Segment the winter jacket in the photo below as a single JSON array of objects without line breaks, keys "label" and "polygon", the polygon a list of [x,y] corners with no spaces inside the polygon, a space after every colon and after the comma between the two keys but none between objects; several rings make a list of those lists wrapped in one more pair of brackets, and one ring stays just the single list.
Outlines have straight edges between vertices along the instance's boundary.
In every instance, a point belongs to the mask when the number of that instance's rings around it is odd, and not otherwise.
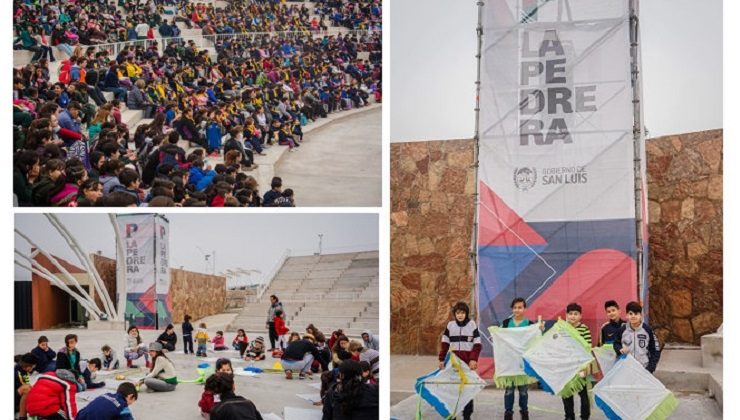
[{"label": "winter jacket", "polygon": [[87,389],[92,389],[101,388],[105,386],[105,381],[98,382],[94,382],[95,378],[93,372],[91,372],[87,366],[87,362],[83,361],[82,374]]},{"label": "winter jacket", "polygon": [[157,341],[161,342],[165,342],[173,347],[175,347],[177,342],[177,337],[175,333],[174,332],[170,335],[166,333],[166,331],[159,335],[157,339]]},{"label": "winter jacket", "polygon": [[80,363],[81,360],[79,351],[75,349],[71,352],[65,347],[57,351],[57,361],[56,366],[58,370],[63,369],[72,371],[75,375],[75,377],[81,376]]},{"label": "winter jacket", "polygon": [[274,322],[275,315],[276,310],[283,310],[282,303],[278,302],[274,304],[271,304],[270,308],[268,310],[268,314],[267,323]]},{"label": "winter jacket", "polygon": [[134,420],[125,398],[120,393],[106,393],[96,398],[78,413],[76,420]]},{"label": "winter jacket", "polygon": [[57,414],[66,419],[73,419],[77,416],[76,395],[77,388],[74,374],[68,370],[59,369],[55,372],[49,372],[45,374],[39,375],[38,379],[29,392],[26,402],[26,408],[29,416],[49,417]]},{"label": "winter jacket", "polygon": [[137,338],[132,336],[126,333],[125,337],[124,352],[136,352],[137,350],[141,345],[142,344],[138,342]]},{"label": "winter jacket", "polygon": [[366,361],[371,365],[371,369],[374,375],[377,375],[379,368],[379,363],[380,355],[378,351],[371,349],[364,349],[360,354],[360,361]]},{"label": "winter jacket", "polygon": [[77,120],[72,117],[69,111],[65,109],[65,110],[58,114],[58,123],[60,127],[73,131],[77,133],[82,133],[81,127],[81,123]]},{"label": "winter jacket", "polygon": [[286,327],[285,322],[281,317],[276,317],[274,318],[275,326],[275,331],[276,331],[278,335],[282,335],[287,334],[290,330]]},{"label": "winter jacket", "polygon": [[221,395],[221,402],[220,402],[214,406],[210,413],[210,420],[262,420],[262,416],[253,403],[243,397],[230,393],[225,393]]},{"label": "winter jacket", "polygon": [[142,92],[135,84],[132,89],[127,94],[126,106],[131,109],[137,110],[142,108],[149,103],[148,102],[143,92]]},{"label": "winter jacket", "polygon": [[217,175],[215,171],[211,170],[207,171],[203,169],[196,167],[191,167],[190,172],[189,183],[194,184],[197,191],[202,191],[209,186],[212,182],[214,177]]},{"label": "winter jacket", "polygon": [[122,192],[128,194],[132,196],[136,199],[136,205],[139,206],[141,205],[141,202],[139,194],[137,190],[134,190],[126,188],[126,187],[119,183],[118,185],[114,185],[110,190],[110,193],[118,192]]},{"label": "winter jacket", "polygon": [[109,194],[112,188],[117,185],[121,185],[118,177],[114,175],[109,175],[108,174],[100,176],[99,180],[103,187],[103,191],[105,195]]},{"label": "winter jacket", "polygon": [[461,322],[454,320],[449,322],[443,334],[441,349],[438,356],[440,361],[444,361],[447,352],[452,350],[458,358],[466,363],[473,361],[477,361],[481,350],[481,341],[479,332],[475,321],[467,318]]},{"label": "winter jacket", "polygon": [[61,190],[52,197],[51,197],[50,201],[50,205],[60,207],[69,206],[76,203],[77,196],[79,191],[79,187],[76,184],[66,183]]},{"label": "winter jacket", "polygon": [[319,360],[320,356],[318,350],[314,344],[307,340],[303,339],[301,340],[295,341],[289,344],[285,350],[281,358],[282,360],[296,361],[303,360],[304,356],[308,353],[312,354],[315,360]]},{"label": "winter jacket", "polygon": [[211,341],[214,345],[215,350],[216,349],[221,348],[225,348],[225,341],[223,336],[221,336],[215,335],[211,340]]},{"label": "winter jacket", "polygon": [[37,346],[30,352],[37,357],[38,361],[34,369],[34,371],[41,373],[45,372],[48,365],[53,362],[56,357],[56,353],[48,347],[45,351]]},{"label": "winter jacket", "polygon": [[182,325],[182,330],[183,336],[188,336],[192,335],[193,329],[193,327],[191,323],[189,322],[184,322]]},{"label": "winter jacket", "polygon": [[323,420],[374,420],[380,418],[379,413],[379,390],[378,385],[362,384],[358,405],[350,415],[345,415],[342,411],[341,403],[345,397],[337,389],[335,384],[333,384],[324,398],[323,411]]},{"label": "winter jacket", "polygon": [[202,413],[210,413],[215,405],[214,395],[211,391],[204,390],[198,403]]},{"label": "winter jacket", "polygon": [[627,321],[620,319],[616,321],[610,320],[602,325],[600,337],[600,345],[609,344],[613,344],[617,335],[621,329],[621,328]]},{"label": "winter jacket", "polygon": [[366,342],[363,337],[363,347],[374,350],[379,351],[379,342],[378,338],[374,336],[370,330],[364,330],[363,333],[368,335],[369,338]]},{"label": "winter jacket", "polygon": [[659,341],[650,327],[644,323],[638,328],[634,329],[628,322],[621,326],[619,331],[615,336],[613,346],[617,355],[621,355],[621,350],[624,346],[629,349],[629,353],[637,360],[652,374],[657,367],[661,352]]}]

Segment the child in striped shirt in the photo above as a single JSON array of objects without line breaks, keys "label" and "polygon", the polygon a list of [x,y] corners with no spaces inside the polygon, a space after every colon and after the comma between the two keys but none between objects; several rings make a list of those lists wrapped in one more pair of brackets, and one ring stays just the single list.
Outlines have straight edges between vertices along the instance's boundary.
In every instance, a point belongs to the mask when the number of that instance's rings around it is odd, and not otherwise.
[{"label": "child in striped shirt", "polygon": [[[576,329],[581,336],[590,346],[592,345],[591,334],[589,328],[585,324],[581,323],[582,315],[582,309],[580,305],[576,303],[571,303],[566,307],[567,316],[567,320],[570,325]],[[580,419],[589,419],[590,415],[590,402],[588,394],[587,382],[583,389],[578,393],[580,400]],[[574,395],[563,399],[563,402],[566,420],[575,420],[574,403]],[[582,382],[586,383],[586,371],[580,372]]]},{"label": "child in striped shirt", "polygon": [[[480,336],[476,322],[469,318],[469,308],[467,304],[463,302],[458,302],[453,308],[454,320],[449,322],[443,334],[440,353],[439,352],[440,369],[444,369],[444,361],[448,351],[453,352],[462,362],[467,363],[472,370],[477,370],[477,363],[481,349],[481,341]],[[470,420],[474,409],[472,399],[465,407],[463,413],[464,420]]]}]

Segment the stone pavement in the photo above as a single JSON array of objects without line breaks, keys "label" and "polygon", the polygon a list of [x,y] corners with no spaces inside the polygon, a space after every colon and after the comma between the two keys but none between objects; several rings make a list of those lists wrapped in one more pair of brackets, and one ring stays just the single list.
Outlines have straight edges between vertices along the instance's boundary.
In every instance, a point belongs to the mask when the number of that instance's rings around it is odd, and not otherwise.
[{"label": "stone pavement", "polygon": [[[262,414],[273,413],[283,418],[285,407],[314,410],[311,414],[320,416],[320,407],[315,407],[307,400],[296,394],[311,394],[318,398],[320,380],[316,374],[312,380],[286,380],[282,374],[272,373],[264,373],[257,377],[235,376],[236,393],[252,400]],[[136,420],[156,420],[161,419],[202,420],[197,404],[203,391],[203,385],[181,383],[173,393],[147,393],[144,386],[138,400],[131,408]],[[41,335],[45,335],[49,338],[51,348],[58,349],[63,346],[63,339],[66,334],[75,333],[79,336],[78,348],[83,359],[99,357],[101,345],[108,344],[115,348],[123,366],[125,366],[122,351],[125,335],[125,331],[89,331],[85,329],[64,329],[39,331],[24,330],[15,332],[14,350],[15,354],[28,352],[35,346],[37,338]],[[166,354],[175,364],[179,379],[197,379],[196,365],[205,361],[192,355],[186,355],[181,352],[181,331],[178,324],[176,330],[178,336],[177,351]],[[222,329],[230,320],[222,314],[206,318],[209,335],[214,336],[217,329]],[[208,357],[236,357],[232,363],[235,371],[248,366],[247,362],[238,359],[238,352],[232,350],[224,352],[209,351]],[[143,340],[148,343],[155,340],[161,331],[141,330]],[[253,365],[260,368],[270,368],[279,359],[272,359],[269,355],[266,360]],[[128,373],[127,379],[135,380],[145,375],[145,369]],[[82,394],[77,400],[79,408],[87,404]],[[227,344],[233,339],[232,334],[225,334]],[[114,381],[108,380],[108,385],[115,389]],[[308,418],[305,412],[296,418]],[[143,358],[136,361],[143,366]],[[105,376],[100,376],[98,380],[106,380]],[[208,361],[214,366],[215,359]],[[255,338],[248,333],[250,339]],[[215,322],[209,323],[209,319]]]}]

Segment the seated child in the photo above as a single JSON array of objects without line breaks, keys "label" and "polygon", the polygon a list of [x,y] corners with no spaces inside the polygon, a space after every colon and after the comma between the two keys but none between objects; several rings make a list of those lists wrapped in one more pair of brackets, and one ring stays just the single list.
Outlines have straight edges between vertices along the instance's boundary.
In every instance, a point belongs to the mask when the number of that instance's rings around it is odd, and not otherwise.
[{"label": "seated child", "polygon": [[265,360],[265,350],[264,341],[263,337],[259,336],[254,341],[250,342],[249,346],[245,354],[245,360],[249,360],[253,361],[258,360]]},{"label": "seated child", "polygon": [[349,351],[353,354],[353,359],[357,358],[361,362],[366,362],[370,365],[371,369],[371,373],[373,377],[377,377],[379,374],[379,363],[380,355],[378,351],[372,349],[364,348],[362,344],[354,340],[350,342]]},{"label": "seated child", "polygon": [[195,335],[197,346],[196,356],[203,357],[207,357],[207,345],[209,338],[206,328],[207,328],[205,323],[200,323]]},{"label": "seated child", "polygon": [[238,329],[237,335],[232,342],[232,345],[234,349],[239,351],[241,357],[243,357],[249,343],[247,335],[243,329]]},{"label": "seated child", "polygon": [[56,363],[54,359],[56,358],[56,352],[49,348],[47,337],[42,335],[37,341],[38,345],[31,352],[39,360],[35,367],[36,372],[43,373],[56,370]]},{"label": "seated child", "polygon": [[99,358],[94,358],[86,361],[86,367],[84,361],[81,363],[82,375],[85,381],[86,389],[93,389],[100,388],[105,386],[105,382],[94,382],[96,377],[96,373],[101,365],[101,362]]},{"label": "seated child", "polygon": [[35,416],[43,418],[62,419],[75,419],[77,415],[76,397],[77,387],[77,378],[75,374],[69,370],[65,369],[58,369],[54,372],[49,372],[39,375],[38,379],[29,392],[26,401],[27,416]]},{"label": "seated child", "polygon": [[619,331],[615,336],[614,349],[617,355],[624,354],[630,354],[642,364],[650,373],[654,373],[660,358],[661,352],[659,342],[653,331],[642,319],[642,306],[637,302],[629,302],[626,307],[628,322],[622,325]]},{"label": "seated child", "polygon": [[102,357],[100,358],[102,363],[101,369],[107,371],[119,369],[120,364],[115,351],[107,344],[101,347]]},{"label": "seated child", "polygon": [[14,382],[15,412],[19,414],[19,419],[24,420],[26,419],[26,402],[31,386],[29,374],[34,370],[38,360],[34,354],[30,353],[25,353],[19,360],[15,367],[14,374]]},{"label": "seated child", "polygon": [[[220,402],[219,395],[215,393],[212,378],[216,375],[211,375],[206,382],[204,391],[198,404],[201,410],[201,415],[206,419],[210,419],[210,413],[216,403]],[[215,372],[218,373],[220,372],[229,374],[233,376],[233,369],[230,360],[225,358],[221,358],[216,361],[216,365]]]},{"label": "seated child", "polygon": [[76,349],[77,341],[77,335],[73,334],[69,334],[65,336],[65,346],[57,352],[57,369],[67,370],[73,373],[77,378],[77,390],[75,391],[81,392],[85,390],[84,378],[82,376],[79,364],[81,360],[80,352]]},{"label": "seated child", "polygon": [[218,330],[216,334],[211,341],[214,345],[214,350],[217,351],[221,351],[228,350],[228,349],[225,345],[223,334],[223,331]]},{"label": "seated child", "polygon": [[130,408],[138,398],[138,392],[134,384],[130,382],[123,382],[118,387],[115,393],[106,393],[96,398],[92,401],[78,413],[76,420],[134,420]]},{"label": "seated child", "polygon": [[360,366],[362,370],[362,376],[363,382],[370,384],[378,384],[377,380],[373,374],[371,366],[369,362],[365,361],[361,361]]}]

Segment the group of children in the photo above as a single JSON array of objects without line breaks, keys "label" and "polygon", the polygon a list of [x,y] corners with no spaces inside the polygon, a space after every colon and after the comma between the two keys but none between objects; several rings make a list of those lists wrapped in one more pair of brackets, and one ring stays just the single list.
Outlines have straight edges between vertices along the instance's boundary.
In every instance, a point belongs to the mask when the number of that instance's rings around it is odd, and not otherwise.
[{"label": "group of children", "polygon": [[[612,345],[616,355],[630,354],[651,373],[655,371],[661,352],[658,340],[651,328],[642,319],[642,306],[637,302],[629,302],[626,307],[627,321],[621,319],[620,308],[616,301],[610,300],[603,304],[608,321],[602,325],[599,337],[599,345]],[[477,369],[479,356],[482,348],[479,329],[475,321],[471,319],[468,305],[459,301],[453,308],[454,320],[449,322],[442,336],[441,350],[439,354],[440,368],[444,368],[444,362],[447,352],[452,352],[472,369]],[[504,420],[513,420],[515,392],[518,392],[520,415],[523,420],[529,419],[528,398],[528,385],[506,387],[504,395]],[[582,321],[582,307],[576,303],[569,303],[566,308],[566,320],[589,345],[593,345],[590,329]],[[501,328],[509,328],[525,327],[535,323],[525,317],[526,303],[525,299],[518,297],[511,302],[512,315],[501,323]],[[580,419],[589,419],[591,407],[588,394],[589,372],[583,371],[578,374],[586,386],[578,393],[580,400]],[[575,420],[574,395],[563,399],[563,403],[566,420]],[[464,408],[463,418],[467,420],[471,418],[474,408],[472,399]],[[540,328],[544,331],[546,326],[540,322]]]}]

